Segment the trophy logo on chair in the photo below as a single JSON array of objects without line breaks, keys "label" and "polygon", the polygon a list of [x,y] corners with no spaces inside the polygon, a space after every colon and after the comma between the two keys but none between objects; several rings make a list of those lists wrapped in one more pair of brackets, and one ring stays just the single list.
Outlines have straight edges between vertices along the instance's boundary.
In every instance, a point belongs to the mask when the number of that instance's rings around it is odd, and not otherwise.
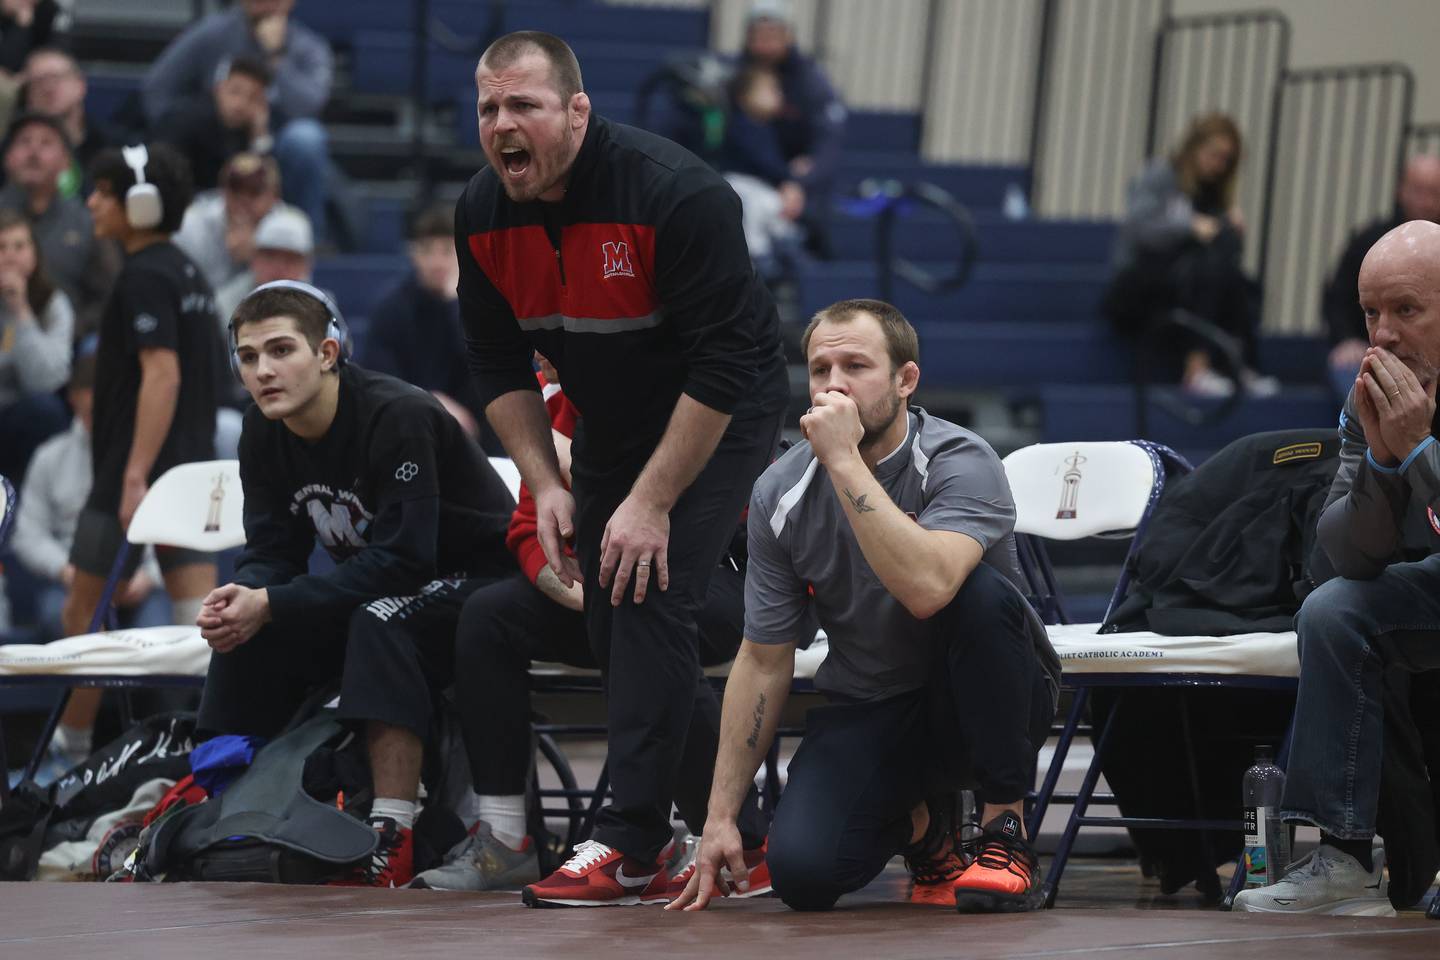
[{"label": "trophy logo on chair", "polygon": [[221,527],[221,513],[223,500],[225,495],[224,488],[226,476],[222,473],[215,476],[215,484],[209,496],[210,503],[204,528],[205,533],[218,532]]},{"label": "trophy logo on chair", "polygon": [[1062,489],[1060,502],[1055,519],[1075,519],[1077,515],[1078,489],[1082,476],[1080,466],[1088,459],[1077,452],[1064,459],[1063,463],[1068,467],[1062,478]]}]

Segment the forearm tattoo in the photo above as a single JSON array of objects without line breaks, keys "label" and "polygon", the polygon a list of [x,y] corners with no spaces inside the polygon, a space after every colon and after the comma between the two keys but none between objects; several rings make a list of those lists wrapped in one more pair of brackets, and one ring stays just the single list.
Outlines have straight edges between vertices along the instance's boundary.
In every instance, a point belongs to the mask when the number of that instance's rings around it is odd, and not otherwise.
[{"label": "forearm tattoo", "polygon": [[753,725],[752,730],[746,740],[747,747],[753,750],[757,747],[767,703],[767,698],[764,692],[760,692],[753,714]]},{"label": "forearm tattoo", "polygon": [[857,514],[862,514],[866,512],[873,512],[876,508],[866,503],[868,494],[863,494],[857,497],[847,488],[843,492],[846,497]]}]

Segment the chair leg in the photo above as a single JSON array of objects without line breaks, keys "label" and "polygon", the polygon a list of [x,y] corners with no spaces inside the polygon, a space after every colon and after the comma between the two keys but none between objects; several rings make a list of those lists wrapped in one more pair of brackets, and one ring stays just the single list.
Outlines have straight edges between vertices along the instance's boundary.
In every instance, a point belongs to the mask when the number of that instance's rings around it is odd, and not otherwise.
[{"label": "chair leg", "polygon": [[72,693],[72,688],[64,687],[42,730],[24,774],[24,780],[33,780],[37,773]]},{"label": "chair leg", "polygon": [[576,843],[590,839],[593,835],[599,810],[603,806],[609,787],[609,777],[608,760],[603,764]]},{"label": "chair leg", "polygon": [[537,745],[541,754],[551,766],[560,782],[568,812],[568,824],[566,834],[566,848],[571,850],[578,842],[586,811],[578,797],[579,788],[571,765],[553,737],[548,734],[537,734]]},{"label": "chair leg", "polygon": [[1046,907],[1053,907],[1061,878],[1080,826],[1080,820],[1085,814],[1099,779],[1103,757],[1123,701],[1123,691],[1117,699],[1096,744],[1094,756],[1077,794],[1071,815],[1057,847],[1056,853],[1045,879],[1042,890]]},{"label": "chair leg", "polygon": [[1071,708],[1057,744],[1056,751],[1047,770],[1045,778],[1038,793],[1026,825],[1027,835],[1033,840],[1037,835],[1055,789],[1075,733],[1088,700],[1088,687],[1075,689]]},{"label": "chair leg", "polygon": [[[1194,816],[1198,820],[1204,819],[1203,804],[1188,701],[1185,690],[1179,692],[1179,709],[1183,741]],[[1198,837],[1202,862],[1197,875],[1196,885],[1202,894],[1213,902],[1221,900],[1220,884],[1215,868],[1214,846],[1209,832],[1201,830]]]}]

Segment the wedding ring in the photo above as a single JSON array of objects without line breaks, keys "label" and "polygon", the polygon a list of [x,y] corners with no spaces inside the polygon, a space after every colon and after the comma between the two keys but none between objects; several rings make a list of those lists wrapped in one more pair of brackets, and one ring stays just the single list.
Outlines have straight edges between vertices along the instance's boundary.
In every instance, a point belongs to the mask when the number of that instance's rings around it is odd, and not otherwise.
[{"label": "wedding ring", "polygon": [[645,560],[637,561],[637,566],[647,568],[651,566],[651,561]]}]

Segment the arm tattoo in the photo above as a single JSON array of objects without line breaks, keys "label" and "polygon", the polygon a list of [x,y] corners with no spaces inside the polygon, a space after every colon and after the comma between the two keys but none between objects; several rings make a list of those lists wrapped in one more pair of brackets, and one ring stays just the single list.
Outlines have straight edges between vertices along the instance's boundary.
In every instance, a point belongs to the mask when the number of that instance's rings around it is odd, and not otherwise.
[{"label": "arm tattoo", "polygon": [[757,746],[767,703],[767,698],[764,692],[760,692],[753,714],[754,722],[752,730],[746,740],[747,747],[754,750]]},{"label": "arm tattoo", "polygon": [[868,494],[863,494],[857,497],[846,487],[844,494],[857,514],[862,514],[866,512],[873,512],[876,508],[870,505],[866,502]]}]

